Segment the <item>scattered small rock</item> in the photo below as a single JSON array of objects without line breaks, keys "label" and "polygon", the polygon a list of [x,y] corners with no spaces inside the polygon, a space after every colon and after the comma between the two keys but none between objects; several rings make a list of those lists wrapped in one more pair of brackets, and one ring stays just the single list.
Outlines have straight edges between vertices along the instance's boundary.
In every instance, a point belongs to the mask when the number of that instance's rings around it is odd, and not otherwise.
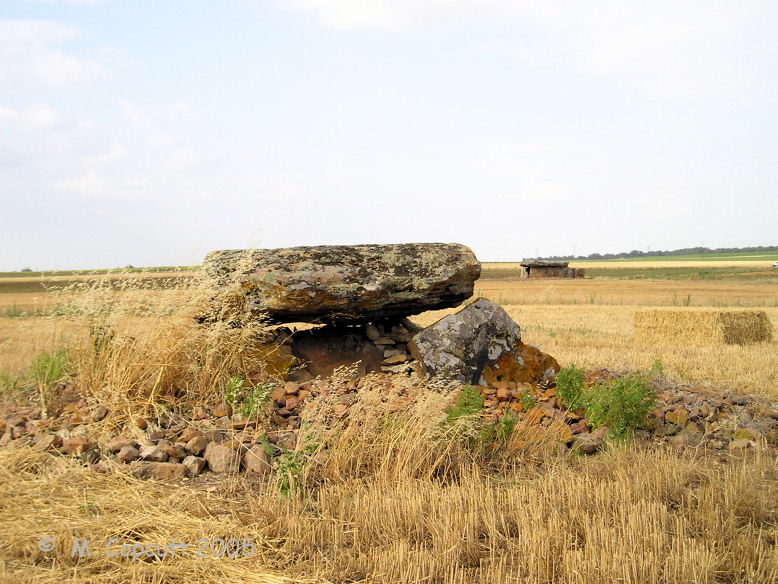
[{"label": "scattered small rock", "polygon": [[191,455],[200,455],[205,449],[208,444],[208,440],[202,435],[197,435],[192,438],[187,442],[185,446],[185,450]]},{"label": "scattered small rock", "polygon": [[107,416],[110,411],[106,406],[100,404],[92,414],[92,422],[99,422],[103,420]]},{"label": "scattered small rock", "polygon": [[259,475],[264,476],[269,473],[271,469],[270,462],[270,458],[264,447],[261,445],[254,445],[243,455],[242,460],[244,468],[248,471]]},{"label": "scattered small rock", "polygon": [[136,448],[138,447],[138,443],[124,436],[120,435],[115,437],[110,440],[107,446],[107,450],[111,453],[116,453],[122,450],[126,446],[133,446]]},{"label": "scattered small rock", "polygon": [[145,447],[141,449],[139,454],[141,459],[145,461],[158,462],[163,462],[167,460],[167,454],[163,450],[158,447],[154,445],[150,445]]},{"label": "scattered small rock", "polygon": [[215,406],[211,408],[211,415],[216,418],[226,417],[230,417],[232,414],[232,407],[228,404],[223,403]]},{"label": "scattered small rock", "polygon": [[66,439],[63,443],[62,448],[65,453],[70,456],[80,456],[89,446],[89,442],[83,438],[79,437],[73,437]]},{"label": "scattered small rock", "polygon": [[206,460],[203,458],[191,455],[184,458],[181,464],[186,470],[188,476],[193,477],[200,475],[203,471],[206,465]]},{"label": "scattered small rock", "polygon": [[137,462],[132,465],[131,474],[137,478],[146,480],[151,479],[169,482],[176,481],[186,478],[187,474],[187,470],[184,465],[164,462],[160,463],[148,462]]},{"label": "scattered small rock", "polygon": [[207,445],[204,456],[211,470],[218,473],[232,473],[239,471],[240,461],[240,457],[237,451],[226,446],[213,442]]},{"label": "scattered small rock", "polygon": [[127,445],[122,446],[117,455],[117,460],[122,463],[128,463],[138,459],[140,455],[139,450],[134,446],[130,444],[125,444]]}]

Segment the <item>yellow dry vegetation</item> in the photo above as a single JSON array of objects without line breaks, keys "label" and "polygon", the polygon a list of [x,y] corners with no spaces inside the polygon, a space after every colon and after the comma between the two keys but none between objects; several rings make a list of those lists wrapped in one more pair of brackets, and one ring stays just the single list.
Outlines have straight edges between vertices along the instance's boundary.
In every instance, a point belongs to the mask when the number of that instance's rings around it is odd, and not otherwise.
[{"label": "yellow dry vegetation", "polygon": [[190,272],[180,270],[158,271],[147,271],[143,270],[133,271],[117,270],[104,273],[97,273],[83,272],[64,274],[43,274],[35,276],[26,276],[0,277],[0,282],[38,282],[42,281],[56,283],[60,282],[81,281],[89,281],[110,279],[111,280],[134,280],[142,278],[177,278]]},{"label": "yellow dry vegetation", "polygon": [[641,342],[704,345],[738,344],[742,345],[769,342],[773,339],[772,326],[764,310],[714,310],[695,308],[681,308],[683,309],[642,310],[635,313],[634,321],[636,339]]},{"label": "yellow dry vegetation", "polygon": [[476,282],[475,295],[486,297],[502,305],[549,304],[659,306],[746,307],[778,307],[778,286],[773,282],[754,282],[735,280],[704,280],[688,281],[670,280],[562,279],[531,280],[484,279]]},{"label": "yellow dry vegetation", "polygon": [[[755,449],[753,458],[725,463],[689,452],[616,446],[594,458],[562,457],[542,444],[481,465],[453,442],[430,437],[430,412],[421,409],[380,432],[350,429],[334,446],[328,458],[307,465],[298,486],[288,495],[280,495],[273,484],[240,476],[203,481],[186,481],[177,486],[134,479],[123,472],[99,474],[64,458],[31,449],[0,450],[0,576],[3,582],[209,583],[220,582],[501,583],[659,583],[776,582],[777,574],[778,461],[773,450]],[[153,552],[173,542],[189,542],[188,553],[158,559],[121,557],[122,544]],[[92,557],[73,557],[75,541],[87,541]],[[226,541],[248,553],[217,557]],[[42,552],[37,545],[42,537],[56,541],[53,551]],[[205,543],[205,557],[195,556]]]},{"label": "yellow dry vegetation", "polygon": [[[518,426],[503,450],[488,454],[468,448],[456,429],[441,431],[447,394],[431,392],[394,420],[372,415],[366,423],[322,431],[313,426],[287,461],[300,461],[289,493],[280,493],[274,476],[262,481],[242,475],[186,480],[177,485],[135,480],[125,472],[98,474],[75,461],[28,448],[0,450],[0,582],[138,583],[285,582],[419,583],[524,582],[537,584],[778,582],[778,460],[775,449],[762,444],[742,459],[658,446],[616,445],[591,459],[561,454],[554,443],[524,440]],[[89,403],[110,405],[111,414],[99,428],[101,446],[115,433],[133,431],[129,421],[169,407],[218,400],[223,377],[258,365],[245,335],[233,329],[202,329],[181,311],[195,290],[118,292],[103,288],[72,296],[72,310],[61,316],[0,318],[0,385],[15,376],[20,380],[3,398],[24,398],[29,364],[37,353],[70,346],[74,372]],[[757,305],[776,327],[775,289],[736,283],[699,282],[692,285],[650,281],[574,281],[561,283],[485,281],[478,284],[480,293],[500,302],[521,327],[523,338],[567,364],[628,370],[647,369],[659,358],[668,377],[778,398],[778,354],[776,342],[708,347],[636,343],[633,323],[635,313],[647,306],[667,306],[693,292],[694,301],[714,306]],[[136,560],[105,554],[107,544],[151,545],[218,540],[251,540],[254,553],[233,558],[187,557]],[[75,537],[89,540],[93,558],[71,557]],[[53,552],[40,551],[38,541],[45,536],[57,541]],[[421,315],[415,319],[426,324],[442,316],[440,312]]]}]

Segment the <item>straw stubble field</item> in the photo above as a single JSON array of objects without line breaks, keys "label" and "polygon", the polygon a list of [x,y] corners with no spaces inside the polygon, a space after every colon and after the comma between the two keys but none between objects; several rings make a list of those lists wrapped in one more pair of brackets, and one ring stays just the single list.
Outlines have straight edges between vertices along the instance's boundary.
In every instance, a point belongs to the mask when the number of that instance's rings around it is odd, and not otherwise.
[{"label": "straw stubble field", "polygon": [[[746,459],[729,459],[659,446],[615,445],[591,459],[564,455],[543,442],[484,459],[438,432],[446,401],[435,394],[414,404],[397,423],[352,427],[337,436],[327,459],[309,460],[293,493],[281,494],[273,482],[249,481],[243,476],[217,481],[170,486],[117,474],[98,474],[70,460],[31,450],[0,450],[0,579],[5,582],[511,582],[587,584],[605,582],[778,582],[778,462],[774,448],[755,449]],[[554,355],[561,363],[624,370],[647,369],[659,359],[669,377],[703,386],[778,397],[778,353],[775,341],[753,345],[673,345],[637,343],[634,338],[634,314],[646,307],[684,305],[715,307],[759,306],[778,327],[778,298],[775,283],[729,282],[601,281],[535,282],[486,279],[479,282],[477,292],[499,302],[521,326],[524,340]],[[117,315],[112,326],[143,351],[143,361],[119,351],[87,396],[93,402],[121,403],[128,419],[145,411],[159,386],[161,368],[188,372],[186,360],[214,344],[199,344],[191,323],[170,313],[187,291],[135,290],[134,294],[159,310],[147,309],[143,316]],[[89,337],[84,323],[74,316],[0,317],[0,371],[5,401],[24,400],[27,367],[38,352],[82,345]],[[236,558],[171,557],[136,562],[101,552],[113,537],[118,543],[163,544],[174,541],[252,540],[254,553]],[[87,538],[98,553],[88,558],[70,557],[74,538]],[[44,535],[56,539],[54,552],[40,552],[37,543]],[[132,378],[133,400],[115,395]],[[106,292],[83,300],[96,306],[106,302]],[[415,320],[427,324],[441,315],[428,313]],[[37,298],[53,307],[63,299]]]}]

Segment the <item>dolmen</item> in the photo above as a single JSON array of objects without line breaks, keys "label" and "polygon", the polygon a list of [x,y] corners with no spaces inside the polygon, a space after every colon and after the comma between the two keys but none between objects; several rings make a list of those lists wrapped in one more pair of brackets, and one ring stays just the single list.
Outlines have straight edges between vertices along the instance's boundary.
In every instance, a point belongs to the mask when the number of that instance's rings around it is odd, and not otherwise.
[{"label": "dolmen", "polygon": [[279,326],[284,335],[283,348],[300,363],[294,374],[296,381],[329,375],[336,367],[356,363],[359,376],[372,371],[446,378],[465,384],[490,384],[496,382],[537,382],[553,377],[560,367],[552,357],[522,343],[519,327],[502,308],[482,298],[422,329],[407,318],[427,311],[457,307],[472,298],[475,282],[481,274],[481,265],[469,247],[454,243],[410,243],[385,245],[311,246],[275,249],[225,250],[210,252],[204,260],[204,272],[213,294],[201,322],[228,321],[238,323],[260,321],[268,325],[308,324],[303,331]]}]

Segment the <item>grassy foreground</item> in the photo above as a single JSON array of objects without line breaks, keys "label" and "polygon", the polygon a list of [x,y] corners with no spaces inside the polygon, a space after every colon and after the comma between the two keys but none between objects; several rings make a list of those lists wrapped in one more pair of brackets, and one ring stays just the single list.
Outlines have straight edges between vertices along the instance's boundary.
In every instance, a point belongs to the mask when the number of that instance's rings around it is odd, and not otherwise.
[{"label": "grassy foreground", "polygon": [[[388,424],[365,394],[365,423],[315,431],[314,453],[299,445],[300,458],[290,492],[282,492],[273,477],[260,481],[241,476],[170,484],[138,480],[125,473],[98,473],[70,459],[27,448],[0,450],[0,582],[379,582],[509,582],[590,584],[604,582],[778,582],[778,460],[774,447],[751,448],[745,458],[652,445],[614,444],[594,458],[560,455],[552,442],[528,443],[513,435],[500,451],[487,453],[462,440],[468,428],[440,431],[448,402],[444,390],[418,399]],[[73,293],[70,311],[57,316],[0,318],[0,384],[3,402],[36,402],[39,387],[31,388],[30,365],[39,353],[69,347],[75,379],[88,402],[109,404],[115,433],[136,417],[159,409],[221,399],[218,381],[252,361],[244,338],[234,334],[207,334],[182,312],[196,290],[123,290],[109,286]],[[607,292],[596,280],[573,283],[580,289],[551,290],[546,303],[546,282],[502,290],[504,307],[522,327],[524,340],[556,356],[560,362],[645,370],[658,357],[671,377],[777,397],[776,342],[746,347],[640,347],[632,343],[631,315],[642,306],[670,304],[669,287],[658,292],[646,282],[609,283]],[[251,541],[253,552],[233,558],[189,555],[163,558],[108,556],[123,544],[148,546],[234,539]],[[693,296],[694,301],[734,305],[747,299],[743,288],[729,289],[710,281]],[[75,540],[88,539],[93,557],[71,557]],[[55,539],[54,550],[42,552],[37,545],[43,536]],[[760,303],[770,292],[758,288],[750,299]],[[113,349],[106,352],[98,339],[108,338]],[[775,325],[778,312],[767,305]],[[498,283],[480,282],[484,290]]]},{"label": "grassy foreground", "polygon": [[[199,488],[138,481],[123,475],[101,475],[43,453],[14,451],[0,453],[0,492],[2,503],[0,574],[4,582],[389,582],[553,582],[576,583],[615,582],[775,582],[778,578],[778,470],[774,453],[758,452],[753,459],[720,463],[711,458],[655,449],[617,448],[593,458],[575,459],[528,453],[489,469],[449,452],[452,458],[411,460],[402,451],[445,450],[414,433],[410,441],[395,433],[355,441],[327,469],[348,468],[292,495],[283,497],[269,485],[236,480]],[[216,539],[250,539],[257,549],[250,557],[222,558],[191,556],[132,562],[132,558],[107,557],[105,547],[109,542],[149,544]],[[74,538],[87,538],[96,557],[71,558]],[[53,537],[57,543],[53,552],[41,553],[36,542],[42,537]]]}]

